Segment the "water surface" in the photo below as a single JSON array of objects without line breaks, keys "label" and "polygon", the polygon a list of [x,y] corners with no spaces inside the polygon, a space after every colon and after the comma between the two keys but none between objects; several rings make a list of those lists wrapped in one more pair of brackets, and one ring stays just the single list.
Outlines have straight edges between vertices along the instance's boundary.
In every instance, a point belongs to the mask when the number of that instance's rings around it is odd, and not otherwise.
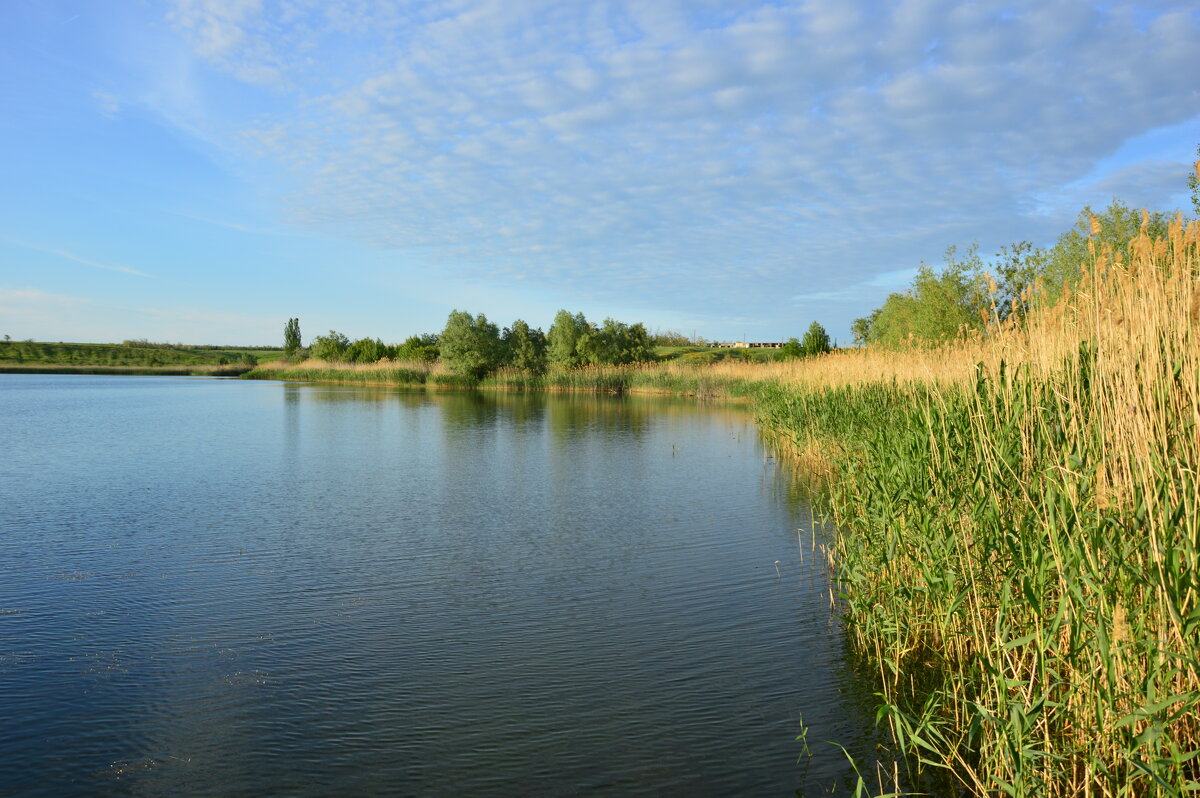
[{"label": "water surface", "polygon": [[[780,795],[818,794],[847,785],[846,757],[829,740],[869,753],[871,716],[830,619],[824,568],[809,549],[810,518],[782,470],[763,449],[747,412],[671,400],[480,393],[435,393],[187,378],[2,375],[0,379],[0,491],[0,794]],[[794,741],[806,722],[812,757]]]}]

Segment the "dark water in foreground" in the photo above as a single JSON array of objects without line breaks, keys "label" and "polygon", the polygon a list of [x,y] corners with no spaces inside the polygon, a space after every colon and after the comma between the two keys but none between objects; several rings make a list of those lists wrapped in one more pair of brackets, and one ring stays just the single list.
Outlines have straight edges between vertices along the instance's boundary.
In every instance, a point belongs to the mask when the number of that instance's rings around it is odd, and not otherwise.
[{"label": "dark water in foreground", "polygon": [[[451,393],[437,394],[199,379],[3,375],[0,389],[0,794],[757,795],[818,795],[847,788],[850,767],[832,739],[861,754],[870,750],[871,715],[830,621],[824,573],[809,551],[809,510],[790,496],[786,474],[765,454],[747,413],[664,400]],[[806,722],[812,757],[793,741]]]}]

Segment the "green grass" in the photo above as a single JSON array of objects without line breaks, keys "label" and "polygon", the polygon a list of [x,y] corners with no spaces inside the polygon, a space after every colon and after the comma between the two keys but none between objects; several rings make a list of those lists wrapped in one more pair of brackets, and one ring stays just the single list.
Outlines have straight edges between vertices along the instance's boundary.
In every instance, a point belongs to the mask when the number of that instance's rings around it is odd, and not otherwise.
[{"label": "green grass", "polygon": [[[147,342],[130,342],[122,344],[110,344],[16,341],[0,341],[0,367],[10,367],[27,371],[45,367],[61,367],[70,368],[103,367],[107,369],[141,369],[232,366],[242,363],[251,364],[255,360],[273,359],[281,356],[283,350],[239,347],[190,346],[179,344],[155,344]],[[97,373],[128,373],[122,371]]]},{"label": "green grass", "polygon": [[200,376],[231,377],[244,375],[251,367],[243,364],[221,365],[165,366],[68,366],[33,364],[29,365],[0,365],[0,374],[74,374],[97,375],[148,376]]}]

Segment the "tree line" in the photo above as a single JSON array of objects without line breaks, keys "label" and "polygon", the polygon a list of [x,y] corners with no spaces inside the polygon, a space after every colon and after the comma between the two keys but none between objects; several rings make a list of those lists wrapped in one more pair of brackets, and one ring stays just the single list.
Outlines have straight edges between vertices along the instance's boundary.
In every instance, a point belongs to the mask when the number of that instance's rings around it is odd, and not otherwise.
[{"label": "tree line", "polygon": [[559,310],[547,333],[519,319],[502,329],[482,315],[454,309],[449,315],[442,331],[437,334],[413,335],[400,344],[388,345],[376,337],[353,340],[336,331],[314,337],[307,350],[303,352],[298,318],[288,319],[284,332],[285,357],[294,358],[301,354],[331,362],[372,363],[385,359],[430,362],[441,360],[453,372],[479,379],[502,367],[510,367],[541,375],[551,366],[572,367],[636,363],[656,360],[655,341],[642,323],[627,324],[607,317],[600,325],[587,320],[584,314]]},{"label": "tree line", "polygon": [[[375,337],[352,340],[336,330],[314,337],[307,348],[303,347],[298,318],[289,318],[284,329],[284,354],[289,360],[305,356],[330,362],[375,363],[384,360],[431,362],[441,360],[452,372],[479,379],[503,367],[514,368],[540,376],[550,367],[567,368],[652,362],[658,359],[657,346],[700,346],[704,343],[672,331],[650,335],[643,323],[631,324],[607,318],[597,325],[582,314],[559,310],[547,332],[520,319],[502,329],[483,315],[454,309],[440,333],[411,336],[402,343],[390,345]],[[824,327],[814,320],[802,339],[790,338],[778,350],[753,350],[754,360],[799,358],[830,352],[832,343]]]}]

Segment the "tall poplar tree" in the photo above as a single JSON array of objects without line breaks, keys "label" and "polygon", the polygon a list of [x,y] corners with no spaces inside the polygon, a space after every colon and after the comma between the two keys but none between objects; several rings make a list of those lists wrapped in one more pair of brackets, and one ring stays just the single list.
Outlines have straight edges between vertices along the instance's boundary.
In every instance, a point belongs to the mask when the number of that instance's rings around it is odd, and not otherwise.
[{"label": "tall poplar tree", "polygon": [[285,326],[284,335],[284,350],[287,357],[293,357],[301,347],[301,335],[298,318],[289,318]]}]

